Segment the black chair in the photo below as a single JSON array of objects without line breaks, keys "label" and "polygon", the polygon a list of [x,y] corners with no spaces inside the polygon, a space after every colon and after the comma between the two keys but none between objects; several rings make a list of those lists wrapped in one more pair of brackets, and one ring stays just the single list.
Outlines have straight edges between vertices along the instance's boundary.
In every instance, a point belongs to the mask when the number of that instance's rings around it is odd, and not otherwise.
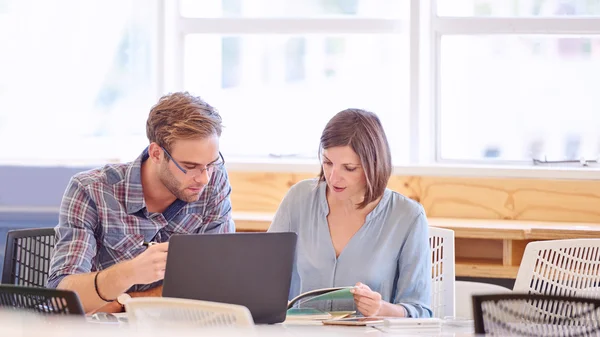
[{"label": "black chair", "polygon": [[53,228],[38,228],[34,229],[12,230],[7,233],[7,237],[4,260],[4,264],[1,281],[2,284],[20,285],[34,287],[45,287],[47,281],[51,255],[54,247],[55,233]]},{"label": "black chair", "polygon": [[503,336],[600,336],[600,299],[596,299],[577,297],[555,296],[528,294],[499,294],[495,295],[473,295],[473,305],[475,333]]},{"label": "black chair", "polygon": [[76,293],[72,291],[51,289],[45,288],[8,285],[0,285],[0,308],[5,310],[10,309],[22,311],[27,311],[49,315],[76,315],[84,317],[85,315],[82,305]]}]

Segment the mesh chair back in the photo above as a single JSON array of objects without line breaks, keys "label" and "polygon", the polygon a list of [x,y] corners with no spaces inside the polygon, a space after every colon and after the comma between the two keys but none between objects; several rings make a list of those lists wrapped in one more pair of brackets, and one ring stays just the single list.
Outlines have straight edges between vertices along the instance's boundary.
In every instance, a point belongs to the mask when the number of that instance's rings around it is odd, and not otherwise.
[{"label": "mesh chair back", "polygon": [[45,288],[8,285],[4,284],[0,286],[0,308],[5,309],[11,309],[28,311],[32,311],[38,313],[52,315],[80,315],[83,317],[85,314],[78,296],[75,292],[64,290],[49,289]]},{"label": "mesh chair back", "polygon": [[430,250],[432,262],[432,270],[431,307],[434,317],[439,318],[443,318],[446,316],[455,316],[455,264],[454,231],[447,229],[433,227],[429,227],[429,236]]},{"label": "mesh chair back", "polygon": [[157,298],[153,297],[137,297],[126,302],[125,306],[129,322],[133,326],[151,328],[155,326],[162,327],[171,325],[180,326],[192,326],[209,328],[224,327],[250,327],[254,326],[254,322],[250,312],[245,306],[238,305],[197,300],[184,299],[164,297]]},{"label": "mesh chair back", "polygon": [[587,297],[600,298],[600,239],[568,239],[564,240],[553,240],[532,242],[527,244],[518,273],[513,290],[518,293],[526,293],[546,295]]},{"label": "mesh chair back", "polygon": [[587,298],[528,294],[498,294],[494,295],[473,295],[473,309],[475,329],[475,333],[502,336],[600,336],[600,300]]},{"label": "mesh chair back", "polygon": [[36,287],[45,287],[47,281],[51,255],[54,247],[55,233],[53,228],[38,228],[34,229],[12,230],[8,232],[7,237],[2,276],[1,283],[8,284]]}]

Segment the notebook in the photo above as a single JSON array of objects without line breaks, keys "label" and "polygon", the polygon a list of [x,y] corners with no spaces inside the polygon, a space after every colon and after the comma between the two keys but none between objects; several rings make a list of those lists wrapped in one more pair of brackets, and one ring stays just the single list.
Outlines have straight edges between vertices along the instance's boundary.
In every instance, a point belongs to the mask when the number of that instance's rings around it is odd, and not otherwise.
[{"label": "notebook", "polygon": [[353,294],[349,291],[355,287],[351,286],[348,286],[346,287],[339,287],[325,288],[317,289],[305,292],[297,296],[291,300],[288,304],[288,309],[292,308],[294,305],[299,304],[299,305],[315,301],[331,300],[342,299],[353,299]]}]

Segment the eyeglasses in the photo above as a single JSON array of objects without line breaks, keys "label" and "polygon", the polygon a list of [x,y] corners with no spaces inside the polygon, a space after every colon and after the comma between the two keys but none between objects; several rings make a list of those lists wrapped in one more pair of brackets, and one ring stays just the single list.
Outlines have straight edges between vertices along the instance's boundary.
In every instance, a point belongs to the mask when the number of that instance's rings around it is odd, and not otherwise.
[{"label": "eyeglasses", "polygon": [[[206,170],[210,176],[214,173],[215,169],[219,169],[224,166],[225,162],[222,154],[219,150],[219,159],[215,162],[208,165],[204,168],[200,167],[192,169],[186,169],[181,166],[170,154],[164,147],[161,147],[165,153],[169,158],[176,166],[180,170],[187,175],[191,175],[195,176],[203,174]],[[196,175],[192,173],[197,172]]]}]

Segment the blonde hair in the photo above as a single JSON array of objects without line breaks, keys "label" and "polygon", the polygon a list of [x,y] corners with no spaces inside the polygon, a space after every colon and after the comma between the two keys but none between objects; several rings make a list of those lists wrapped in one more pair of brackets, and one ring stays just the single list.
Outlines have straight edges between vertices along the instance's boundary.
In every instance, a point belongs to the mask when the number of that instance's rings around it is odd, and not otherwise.
[{"label": "blonde hair", "polygon": [[172,145],[176,140],[185,139],[206,138],[214,135],[221,136],[222,128],[222,121],[221,117],[215,108],[211,106],[198,96],[194,96],[186,92],[176,92],[161,97],[157,103],[151,108],[146,125],[146,133],[150,142],[154,142],[170,151]]}]

